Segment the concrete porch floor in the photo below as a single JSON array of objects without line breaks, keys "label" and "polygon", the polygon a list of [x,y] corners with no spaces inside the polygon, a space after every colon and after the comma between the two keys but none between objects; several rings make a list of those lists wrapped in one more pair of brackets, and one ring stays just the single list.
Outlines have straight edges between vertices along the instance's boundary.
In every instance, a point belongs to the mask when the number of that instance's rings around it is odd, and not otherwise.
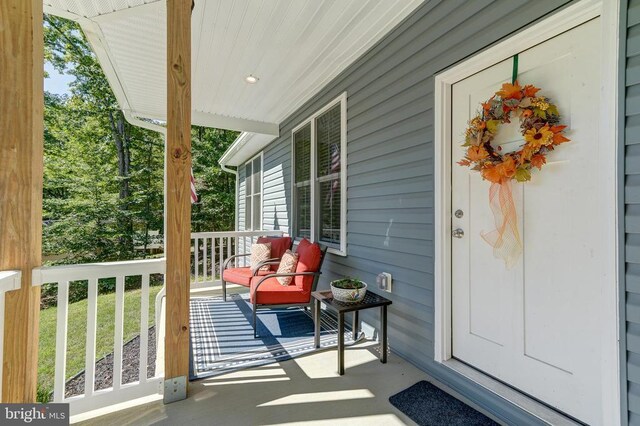
[{"label": "concrete porch floor", "polygon": [[345,356],[346,374],[341,377],[336,373],[337,355],[334,348],[279,363],[234,372],[212,378],[191,382],[189,399],[165,405],[159,400],[79,422],[88,425],[145,425],[150,424],[173,425],[254,425],[311,424],[385,425],[414,424],[411,420],[389,403],[389,397],[421,380],[430,380],[429,376],[392,353],[386,365],[379,362],[376,342],[367,341],[347,348]]}]

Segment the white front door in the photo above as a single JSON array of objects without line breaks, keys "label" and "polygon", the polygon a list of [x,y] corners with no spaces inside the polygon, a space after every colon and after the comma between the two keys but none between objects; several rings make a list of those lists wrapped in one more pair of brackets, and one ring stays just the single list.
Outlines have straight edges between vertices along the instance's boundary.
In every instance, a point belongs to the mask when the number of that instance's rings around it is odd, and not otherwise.
[{"label": "white front door", "polygon": [[[468,121],[504,82],[511,81],[512,59],[506,60],[452,85],[452,212],[462,211],[462,217],[452,216],[452,229],[463,229],[464,237],[452,239],[452,353],[454,357],[566,413],[590,424],[602,424],[603,373],[602,344],[605,335],[602,304],[603,288],[616,285],[607,277],[607,239],[602,224],[616,207],[604,201],[607,189],[599,156],[603,149],[613,149],[612,144],[599,140],[600,94],[600,17],[519,54],[519,82],[536,86],[559,107],[563,124],[568,124],[567,135],[571,140],[549,155],[547,165],[526,184],[512,184],[524,252],[517,265],[508,271],[503,262],[493,256],[492,248],[481,238],[481,233],[495,229],[488,196],[490,183],[483,181],[479,173],[454,164],[465,155],[461,144]],[[513,123],[502,127],[495,142],[504,152],[522,145],[517,117]]]}]

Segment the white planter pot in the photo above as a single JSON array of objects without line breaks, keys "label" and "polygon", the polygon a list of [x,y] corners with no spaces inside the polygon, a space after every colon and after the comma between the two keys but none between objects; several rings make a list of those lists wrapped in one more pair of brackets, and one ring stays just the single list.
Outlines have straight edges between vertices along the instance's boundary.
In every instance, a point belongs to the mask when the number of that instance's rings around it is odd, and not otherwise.
[{"label": "white planter pot", "polygon": [[363,285],[363,287],[358,289],[345,289],[334,287],[333,282],[330,283],[331,290],[334,298],[335,299],[341,302],[348,303],[357,303],[363,300],[365,296],[367,289],[367,284],[361,281],[360,281]]}]

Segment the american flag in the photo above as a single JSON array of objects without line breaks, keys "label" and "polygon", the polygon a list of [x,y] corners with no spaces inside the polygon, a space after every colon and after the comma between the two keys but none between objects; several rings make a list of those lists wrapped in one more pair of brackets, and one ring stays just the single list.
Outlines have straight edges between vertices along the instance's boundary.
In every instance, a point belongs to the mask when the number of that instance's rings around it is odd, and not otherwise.
[{"label": "american flag", "polygon": [[339,144],[332,144],[331,147],[331,162],[330,167],[331,173],[335,173],[339,171],[340,169],[340,149],[338,145]]},{"label": "american flag", "polygon": [[198,198],[195,185],[195,179],[193,174],[193,170],[191,168],[190,179],[190,183],[191,199],[191,203],[194,204],[198,202]]},{"label": "american flag", "polygon": [[[333,144],[331,147],[331,173],[336,173],[340,171],[340,148],[338,144]],[[332,194],[336,192],[339,186],[339,179],[333,182],[332,187]]]},{"label": "american flag", "polygon": [[[340,148],[339,144],[332,144],[330,147],[330,173],[332,174],[340,172]],[[331,187],[331,191],[326,194],[325,204],[327,204],[331,209],[333,206],[333,198],[339,188],[340,182],[340,178],[333,181]]]}]

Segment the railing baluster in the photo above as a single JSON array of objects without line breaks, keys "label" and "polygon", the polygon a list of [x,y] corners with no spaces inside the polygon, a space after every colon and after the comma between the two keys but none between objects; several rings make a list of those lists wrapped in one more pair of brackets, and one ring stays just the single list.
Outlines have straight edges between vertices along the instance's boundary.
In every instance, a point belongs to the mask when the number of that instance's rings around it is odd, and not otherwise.
[{"label": "railing baluster", "polygon": [[[240,239],[237,237],[235,237],[235,253],[233,254],[239,254],[241,253],[239,243],[240,245]],[[238,264],[237,260],[233,262],[236,266]]]},{"label": "railing baluster", "polygon": [[[222,254],[222,256],[221,256],[223,259],[221,261],[220,266],[220,270],[222,266],[223,261],[224,262],[224,238],[220,238],[220,243],[221,247],[220,251]],[[232,267],[235,265],[229,265]]]},{"label": "railing baluster", "polygon": [[229,258],[233,255],[232,252],[232,246],[231,248],[232,242],[231,244],[232,240],[230,237],[227,237],[227,258]]},{"label": "railing baluster", "polygon": [[124,277],[119,275],[116,279],[115,323],[114,342],[114,355],[113,378],[113,389],[116,390],[120,388],[122,383],[122,367],[123,345],[123,334],[124,312]]},{"label": "railing baluster", "polygon": [[222,237],[220,238],[221,244],[221,266],[224,261],[225,261],[224,248],[226,244],[225,240],[226,239]]},{"label": "railing baluster", "polygon": [[[140,360],[139,365],[140,369],[139,374],[139,381],[142,383],[147,381],[147,361],[148,357],[149,313],[149,286],[150,276],[147,274],[142,275],[141,300],[141,309],[140,332]],[[156,330],[156,336],[158,335]]]},{"label": "railing baluster", "polygon": [[[250,253],[252,241],[252,237],[245,237],[244,240],[244,246],[243,253]],[[241,265],[245,267],[249,265],[247,265],[247,259],[248,258],[244,257],[239,259],[244,263]]]},{"label": "railing baluster", "polygon": [[203,263],[202,268],[203,280],[204,282],[208,281],[208,276],[207,259],[208,261],[207,254],[207,238],[203,238],[203,246],[202,253]]},{"label": "railing baluster", "polygon": [[218,261],[218,254],[222,248],[222,242],[220,238],[213,237],[212,239],[212,243],[215,247],[215,249],[211,251],[212,267],[212,280],[216,282],[218,275],[217,271]]},{"label": "railing baluster", "polygon": [[195,277],[194,282],[198,283],[199,279],[199,267],[198,265],[199,261],[198,242],[198,238],[195,238],[194,249],[194,258],[195,256],[194,265],[195,270],[194,273]]},{"label": "railing baluster", "polygon": [[[241,253],[246,253],[250,252],[250,247],[251,246],[247,247],[247,240],[251,237],[242,237],[242,245],[243,247]],[[239,263],[240,263],[239,267],[242,266],[242,267],[246,266],[246,259],[247,258],[243,257],[238,259]]]},{"label": "railing baluster", "polygon": [[223,238],[219,238],[219,245],[218,260],[219,270],[221,271],[222,266],[224,261],[224,247]]},{"label": "railing baluster", "polygon": [[[219,264],[219,269],[221,273],[222,266],[225,260],[224,249],[225,243],[224,238],[220,237],[219,239],[220,243],[220,246],[221,260]],[[230,267],[234,267],[234,265],[230,265]]]},{"label": "railing baluster", "polygon": [[63,402],[65,396],[66,374],[67,333],[68,325],[68,297],[69,281],[63,281],[58,283],[57,306],[56,346],[55,374],[54,391],[54,402]]},{"label": "railing baluster", "polygon": [[85,396],[92,396],[95,391],[95,355],[97,320],[97,307],[98,279],[96,278],[91,278],[88,283],[87,327],[85,363]]},{"label": "railing baluster", "polygon": [[216,259],[215,255],[216,251],[216,238],[212,236],[211,241],[211,251],[210,255],[211,261],[211,273],[212,281],[214,281],[215,282],[217,278],[216,273],[216,264],[215,259]]}]

